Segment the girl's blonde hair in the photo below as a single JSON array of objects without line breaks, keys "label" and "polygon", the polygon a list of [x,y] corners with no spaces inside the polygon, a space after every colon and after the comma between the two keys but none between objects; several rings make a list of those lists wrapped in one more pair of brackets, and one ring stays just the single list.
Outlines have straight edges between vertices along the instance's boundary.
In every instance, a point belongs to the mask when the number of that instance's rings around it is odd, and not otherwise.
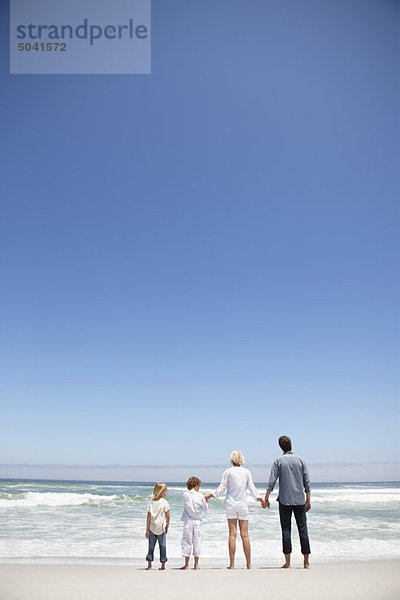
[{"label": "girl's blonde hair", "polygon": [[236,466],[240,466],[244,464],[245,460],[243,455],[241,451],[239,450],[234,450],[231,454],[230,460],[231,460],[232,465]]},{"label": "girl's blonde hair", "polygon": [[165,483],[161,482],[157,482],[154,487],[152,497],[153,500],[159,500],[163,491],[164,491],[167,489],[167,485]]}]

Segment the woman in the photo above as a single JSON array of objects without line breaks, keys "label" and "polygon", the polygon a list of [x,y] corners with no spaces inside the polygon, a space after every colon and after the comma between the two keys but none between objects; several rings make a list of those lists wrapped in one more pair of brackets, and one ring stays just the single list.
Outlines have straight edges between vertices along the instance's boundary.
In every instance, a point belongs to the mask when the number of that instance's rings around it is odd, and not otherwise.
[{"label": "woman", "polygon": [[229,552],[230,562],[229,569],[233,569],[235,556],[237,531],[237,522],[239,522],[239,528],[248,570],[251,568],[251,552],[250,541],[248,533],[248,520],[249,514],[246,496],[246,491],[249,490],[254,499],[262,503],[262,498],[257,496],[257,492],[253,482],[251,474],[249,470],[242,466],[245,461],[241,451],[236,450],[231,453],[231,462],[232,466],[225,471],[222,476],[220,485],[215,492],[206,496],[206,501],[212,497],[217,498],[226,492],[225,506],[229,530]]}]

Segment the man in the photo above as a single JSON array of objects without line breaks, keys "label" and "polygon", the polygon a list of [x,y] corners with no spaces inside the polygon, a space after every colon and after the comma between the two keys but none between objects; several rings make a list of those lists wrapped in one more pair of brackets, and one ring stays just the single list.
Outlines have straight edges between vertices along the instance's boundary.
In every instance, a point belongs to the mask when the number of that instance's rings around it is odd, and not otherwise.
[{"label": "man", "polygon": [[310,547],[307,526],[306,512],[311,509],[310,490],[310,480],[306,465],[300,457],[293,454],[291,439],[286,436],[281,436],[278,443],[284,454],[275,460],[272,466],[268,486],[262,508],[270,507],[269,497],[274,488],[277,479],[279,478],[279,493],[278,497],[280,520],[282,531],[283,552],[285,556],[285,563],[282,568],[290,568],[290,561],[292,549],[291,540],[291,523],[292,511],[294,513],[299,533],[302,554],[304,555],[304,568],[310,568],[309,561]]}]

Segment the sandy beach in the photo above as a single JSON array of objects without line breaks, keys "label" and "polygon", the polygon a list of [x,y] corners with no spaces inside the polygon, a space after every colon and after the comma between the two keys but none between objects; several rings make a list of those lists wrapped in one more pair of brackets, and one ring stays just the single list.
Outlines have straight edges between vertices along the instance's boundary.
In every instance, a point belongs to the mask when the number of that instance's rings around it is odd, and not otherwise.
[{"label": "sandy beach", "polygon": [[214,600],[239,599],[250,597],[266,597],[270,600],[280,600],[292,598],[296,600],[338,600],[398,600],[400,596],[400,561],[364,562],[315,564],[310,570],[303,570],[300,564],[295,564],[290,571],[270,566],[257,566],[250,571],[240,567],[231,572],[222,567],[205,566],[200,571],[178,571],[179,563],[169,564],[165,573],[155,569],[149,573],[139,566],[63,564],[0,564],[0,600],[134,600],[203,599],[208,597]]}]

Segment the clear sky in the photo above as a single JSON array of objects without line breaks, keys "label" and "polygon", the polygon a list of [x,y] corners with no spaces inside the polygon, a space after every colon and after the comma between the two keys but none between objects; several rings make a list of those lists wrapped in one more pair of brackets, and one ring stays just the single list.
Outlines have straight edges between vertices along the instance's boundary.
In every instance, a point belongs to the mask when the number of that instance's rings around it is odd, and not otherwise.
[{"label": "clear sky", "polygon": [[152,0],[152,74],[147,76],[9,76],[8,5],[1,0],[0,71],[1,167],[1,329],[2,463],[128,464],[133,465],[226,464],[232,449],[241,448],[250,464],[270,463],[278,453],[276,439],[281,433],[292,436],[297,451],[310,462],[399,462],[399,169],[399,3],[387,0],[267,0]]}]

